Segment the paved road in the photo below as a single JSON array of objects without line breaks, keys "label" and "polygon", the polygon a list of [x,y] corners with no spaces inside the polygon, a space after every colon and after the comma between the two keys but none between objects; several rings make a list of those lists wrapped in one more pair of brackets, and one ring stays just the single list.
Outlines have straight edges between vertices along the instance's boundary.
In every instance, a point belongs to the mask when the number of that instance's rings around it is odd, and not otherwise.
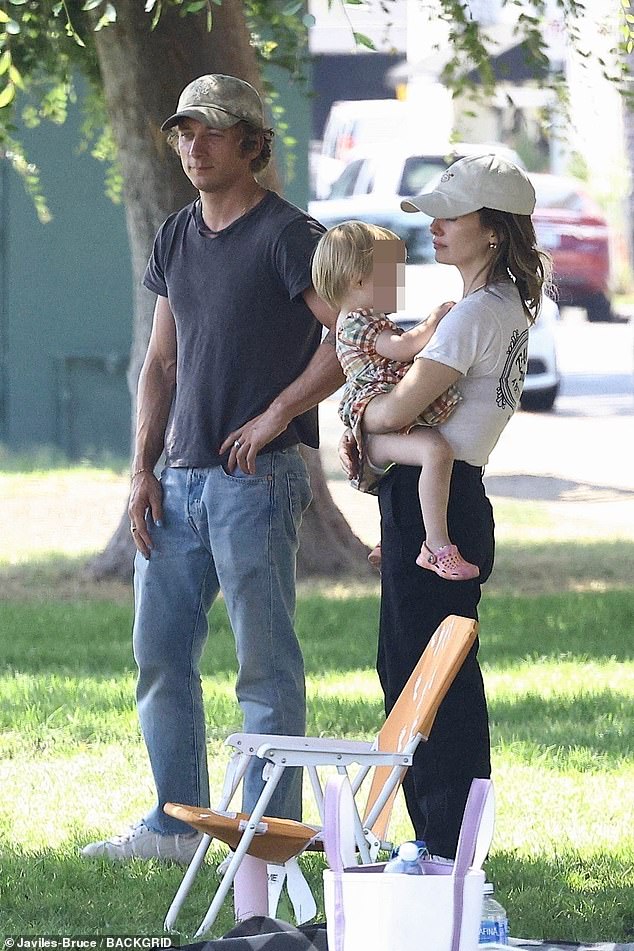
[{"label": "paved road", "polygon": [[[562,385],[553,413],[518,412],[505,430],[487,468],[486,481],[491,497],[546,501],[560,507],[562,518],[579,521],[579,533],[587,530],[588,522],[605,523],[607,533],[634,534],[634,323],[592,324],[587,322],[580,311],[565,310],[556,332]],[[369,543],[378,535],[377,503],[337,481],[331,483],[331,491],[359,536]],[[341,428],[336,415],[336,399],[330,399],[320,409],[322,428],[322,456],[327,472],[336,475],[335,447]]]},{"label": "paved road", "polygon": [[634,367],[633,363],[634,327],[632,323],[594,324],[586,322],[577,311],[567,310],[557,328],[558,355],[562,379],[560,394],[551,413],[518,413],[505,430],[487,468],[487,475],[493,491],[495,475],[510,474],[520,476],[549,477],[576,483],[594,490],[611,489],[634,493]]}]

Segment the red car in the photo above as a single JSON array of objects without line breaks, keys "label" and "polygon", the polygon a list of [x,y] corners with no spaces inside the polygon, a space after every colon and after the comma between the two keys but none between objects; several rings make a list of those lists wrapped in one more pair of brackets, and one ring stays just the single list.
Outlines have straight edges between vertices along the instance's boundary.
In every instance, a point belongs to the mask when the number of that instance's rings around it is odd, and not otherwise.
[{"label": "red car", "polygon": [[529,173],[536,191],[537,201],[533,218],[539,243],[552,254],[554,263],[554,280],[559,292],[559,305],[584,307],[589,321],[609,321],[612,317],[610,298],[610,229],[604,215],[594,200],[585,189],[584,183],[574,178]]}]

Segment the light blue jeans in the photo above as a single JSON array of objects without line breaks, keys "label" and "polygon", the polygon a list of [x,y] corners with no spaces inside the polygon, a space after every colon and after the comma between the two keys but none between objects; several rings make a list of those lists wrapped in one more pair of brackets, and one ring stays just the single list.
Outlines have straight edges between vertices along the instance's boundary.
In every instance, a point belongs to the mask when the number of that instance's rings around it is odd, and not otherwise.
[{"label": "light blue jeans", "polygon": [[[305,691],[303,657],[294,631],[296,555],[300,522],[311,498],[307,469],[297,447],[258,456],[256,475],[228,474],[221,468],[167,468],[162,472],[163,516],[161,527],[150,523],[153,547],[149,561],[137,554],[135,564],[135,592],[134,655],[138,667],[137,706],[157,790],[158,804],[144,819],[150,829],[163,834],[191,831],[190,827],[162,813],[165,801],[210,806],[203,699],[199,663],[208,633],[207,612],[221,589],[234,634],[239,667],[236,690],[246,732],[302,735],[305,730]],[[289,770],[267,809],[268,814],[294,818],[301,817],[301,771]],[[245,779],[243,809],[251,809],[262,789],[262,761],[255,759]]]}]

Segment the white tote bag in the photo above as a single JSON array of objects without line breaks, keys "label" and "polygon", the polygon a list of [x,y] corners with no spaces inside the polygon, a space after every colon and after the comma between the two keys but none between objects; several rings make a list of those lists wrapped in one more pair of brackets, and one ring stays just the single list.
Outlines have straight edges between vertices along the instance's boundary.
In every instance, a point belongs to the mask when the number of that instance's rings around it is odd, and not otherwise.
[{"label": "white tote bag", "polygon": [[324,871],[324,893],[329,949],[333,951],[477,951],[483,902],[484,875],[481,866],[491,843],[494,820],[494,804],[491,780],[473,780],[466,806],[454,866],[425,861],[425,875],[383,874],[384,864],[358,865],[354,845],[352,792],[346,776],[339,776],[328,781],[325,793],[325,816],[324,835],[326,855],[330,868]]}]

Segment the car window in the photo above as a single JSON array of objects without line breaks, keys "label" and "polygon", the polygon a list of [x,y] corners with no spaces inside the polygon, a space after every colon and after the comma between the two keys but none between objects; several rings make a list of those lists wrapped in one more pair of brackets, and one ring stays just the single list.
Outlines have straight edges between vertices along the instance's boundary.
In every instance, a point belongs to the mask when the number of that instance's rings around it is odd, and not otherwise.
[{"label": "car window", "polygon": [[403,172],[399,189],[399,194],[405,196],[411,196],[421,192],[431,179],[442,173],[450,164],[439,157],[419,156],[410,156],[404,163]]},{"label": "car window", "polygon": [[[429,229],[430,218],[422,214],[410,214],[397,209],[393,211],[358,209],[350,209],[349,218],[375,224],[388,229],[392,231],[405,241],[407,252],[406,264],[425,264],[433,262],[435,258],[432,235]],[[322,221],[328,228],[345,220],[343,216]]]},{"label": "car window", "polygon": [[375,177],[368,163],[366,164],[364,177],[362,172],[360,173],[355,190],[357,194],[369,194],[373,192],[374,188]]},{"label": "car window", "polygon": [[328,198],[336,198],[347,197],[354,194],[355,185],[364,161],[362,158],[349,163],[344,169],[341,174],[335,181],[332,186]]}]

